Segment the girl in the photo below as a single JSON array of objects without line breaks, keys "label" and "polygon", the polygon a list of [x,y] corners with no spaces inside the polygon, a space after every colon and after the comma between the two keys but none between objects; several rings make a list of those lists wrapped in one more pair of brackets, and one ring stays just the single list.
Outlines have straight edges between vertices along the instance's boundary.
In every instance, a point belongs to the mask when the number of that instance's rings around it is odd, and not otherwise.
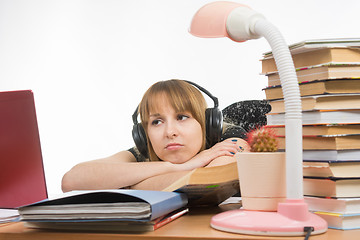
[{"label": "girl", "polygon": [[156,83],[150,87],[144,95],[138,108],[145,137],[147,154],[140,154],[136,147],[116,154],[106,158],[78,164],[65,174],[62,181],[62,187],[63,191],[86,189],[136,188],[137,184],[147,179],[157,176],[166,174],[167,180],[173,172],[175,177],[177,172],[189,171],[201,167],[210,167],[235,161],[234,154],[239,151],[248,151],[247,142],[240,138],[243,132],[236,131],[241,135],[223,140],[206,149],[207,142],[206,137],[206,102],[200,91],[191,84],[182,80],[169,80]]}]

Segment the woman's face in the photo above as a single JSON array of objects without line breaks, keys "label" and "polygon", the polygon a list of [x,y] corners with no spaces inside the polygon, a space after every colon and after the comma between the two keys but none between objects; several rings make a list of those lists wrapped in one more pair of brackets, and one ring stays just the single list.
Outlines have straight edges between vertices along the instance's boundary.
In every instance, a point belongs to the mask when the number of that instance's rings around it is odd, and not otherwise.
[{"label": "woman's face", "polygon": [[188,112],[176,112],[168,102],[165,96],[164,97],[159,98],[159,106],[156,112],[150,112],[149,120],[147,128],[149,139],[156,154],[161,160],[177,164],[183,163],[187,161],[197,154],[201,148],[202,144],[202,131],[200,123]]}]

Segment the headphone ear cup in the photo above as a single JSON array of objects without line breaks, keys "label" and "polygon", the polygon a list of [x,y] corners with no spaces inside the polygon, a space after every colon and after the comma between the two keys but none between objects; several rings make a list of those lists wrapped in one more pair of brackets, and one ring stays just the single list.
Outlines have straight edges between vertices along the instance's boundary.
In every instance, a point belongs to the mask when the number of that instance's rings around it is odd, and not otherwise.
[{"label": "headphone ear cup", "polygon": [[209,148],[216,144],[216,143],[220,141],[222,133],[223,127],[223,121],[222,112],[217,108],[208,108],[205,113],[206,121],[206,138],[207,142],[206,144],[207,148]]},{"label": "headphone ear cup", "polygon": [[147,140],[146,136],[145,131],[141,123],[138,123],[133,125],[132,136],[136,146],[139,152],[146,158],[148,158],[148,151]]}]

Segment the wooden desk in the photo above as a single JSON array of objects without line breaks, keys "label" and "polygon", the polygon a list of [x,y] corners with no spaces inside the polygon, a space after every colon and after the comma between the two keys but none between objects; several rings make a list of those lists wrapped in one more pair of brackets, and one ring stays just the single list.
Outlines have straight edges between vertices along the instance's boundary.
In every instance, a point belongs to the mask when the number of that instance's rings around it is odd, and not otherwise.
[{"label": "wooden desk", "polygon": [[[273,237],[255,236],[235,234],[219,231],[209,227],[210,220],[213,215],[222,211],[238,208],[234,203],[221,208],[191,209],[189,213],[164,226],[153,232],[128,234],[120,233],[100,233],[78,232],[62,232],[34,229],[30,229],[23,226],[23,223],[14,223],[0,224],[0,240],[18,240],[22,239],[27,240],[98,240],[117,240],[126,239],[130,240],[143,239],[157,240],[158,239],[165,240],[172,239],[181,240],[185,239],[196,240],[233,239],[270,239],[297,240],[304,239],[304,237]],[[329,229],[326,233],[318,235],[311,236],[309,240],[323,240],[360,239],[360,230],[342,231]]]}]

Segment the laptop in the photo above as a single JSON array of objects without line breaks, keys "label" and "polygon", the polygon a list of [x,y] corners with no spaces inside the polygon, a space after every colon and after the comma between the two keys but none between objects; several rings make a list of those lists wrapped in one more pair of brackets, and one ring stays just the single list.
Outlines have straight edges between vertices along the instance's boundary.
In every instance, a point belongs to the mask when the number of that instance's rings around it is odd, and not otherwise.
[{"label": "laptop", "polygon": [[48,197],[47,192],[44,170],[39,135],[33,93],[31,90],[22,90],[16,91],[0,92],[0,208],[15,208],[43,200]]}]

